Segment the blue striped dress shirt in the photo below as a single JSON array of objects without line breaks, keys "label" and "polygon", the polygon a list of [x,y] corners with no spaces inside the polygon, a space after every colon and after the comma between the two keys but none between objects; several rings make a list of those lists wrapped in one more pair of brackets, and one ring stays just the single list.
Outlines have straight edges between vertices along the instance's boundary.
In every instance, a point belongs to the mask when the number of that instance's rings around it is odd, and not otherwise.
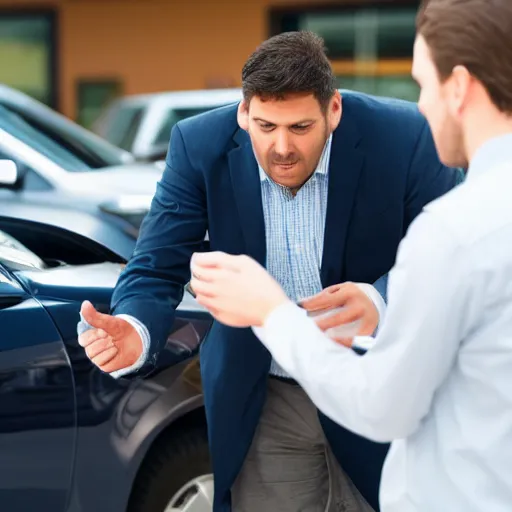
[{"label": "blue striped dress shirt", "polygon": [[[326,143],[316,170],[309,180],[299,189],[294,197],[290,189],[276,183],[259,167],[266,236],[266,269],[278,282],[290,298],[295,301],[320,292],[322,288],[320,273],[323,249],[328,187],[328,172],[332,139],[332,135]],[[285,377],[288,375],[272,360],[270,373]]]}]

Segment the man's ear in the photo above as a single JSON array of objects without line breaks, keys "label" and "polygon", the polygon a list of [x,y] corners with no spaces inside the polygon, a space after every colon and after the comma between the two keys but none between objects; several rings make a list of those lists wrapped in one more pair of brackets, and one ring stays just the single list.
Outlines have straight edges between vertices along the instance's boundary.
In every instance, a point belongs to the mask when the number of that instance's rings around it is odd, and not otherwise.
[{"label": "man's ear", "polygon": [[341,120],[342,112],[342,98],[340,93],[337,89],[331,100],[329,107],[328,117],[330,130],[333,131],[337,128]]},{"label": "man's ear", "polygon": [[248,131],[249,125],[249,118],[248,103],[244,100],[242,100],[239,105],[238,107],[237,116],[237,120],[239,125],[242,130]]},{"label": "man's ear", "polygon": [[475,83],[468,69],[464,66],[458,65],[453,68],[451,75],[445,83],[445,90],[447,85],[450,97],[449,107],[453,115],[459,117],[467,104],[474,89],[472,87]]}]

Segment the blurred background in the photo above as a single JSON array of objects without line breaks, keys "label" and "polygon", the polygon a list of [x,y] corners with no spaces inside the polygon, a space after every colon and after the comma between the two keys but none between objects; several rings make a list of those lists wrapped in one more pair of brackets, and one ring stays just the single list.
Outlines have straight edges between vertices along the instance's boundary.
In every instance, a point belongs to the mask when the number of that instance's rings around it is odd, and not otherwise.
[{"label": "blurred background", "polygon": [[[89,362],[75,338],[79,304],[86,298],[106,313],[116,279],[133,251],[163,169],[172,126],[181,119],[241,99],[240,74],[245,60],[265,38],[282,32],[309,29],[324,37],[339,87],[416,101],[419,91],[410,77],[417,0],[0,0],[0,162],[0,189],[0,312],[2,324],[0,378],[0,503],[5,511],[47,510],[63,512],[68,501],[83,511],[131,511],[210,510],[213,489],[198,366],[195,354],[212,320],[187,294],[154,376],[129,381],[110,379]],[[19,280],[40,300],[60,331],[48,330],[36,307],[32,317],[20,303]],[[208,250],[208,235],[202,244]]]},{"label": "blurred background", "polygon": [[[23,92],[59,111],[66,116],[129,150],[143,115],[143,104],[132,102],[108,122],[114,126],[106,126],[106,110],[115,100],[128,96],[168,91],[234,88],[240,86],[240,72],[245,60],[261,41],[270,36],[284,31],[309,29],[324,37],[340,87],[354,89],[376,94],[417,100],[418,91],[410,76],[414,23],[418,0],[350,0],[343,1],[308,0],[188,0],[0,0],[0,82]],[[179,118],[196,111],[178,113]],[[165,137],[170,133],[164,128]]]},{"label": "blurred background", "polygon": [[[278,33],[304,29],[314,31],[324,38],[339,87],[374,94],[417,101],[419,90],[410,77],[418,0],[187,0],[0,0],[0,159],[13,161],[17,169],[13,178],[0,177],[0,216],[40,220],[46,211],[45,222],[54,223],[56,219],[74,219],[69,227],[84,236],[89,236],[86,226],[98,224],[94,234],[112,228],[130,241],[115,251],[125,257],[136,238],[163,170],[171,129],[179,120],[241,99],[240,78],[244,62],[263,40]],[[85,220],[73,217],[79,209]]]}]

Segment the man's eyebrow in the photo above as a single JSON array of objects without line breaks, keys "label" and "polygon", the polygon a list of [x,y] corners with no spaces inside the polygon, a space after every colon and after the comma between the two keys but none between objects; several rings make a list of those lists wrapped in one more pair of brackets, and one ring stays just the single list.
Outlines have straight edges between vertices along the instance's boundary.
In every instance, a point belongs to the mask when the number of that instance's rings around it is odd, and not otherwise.
[{"label": "man's eyebrow", "polygon": [[254,117],[253,120],[259,122],[265,123],[266,124],[270,124],[274,125],[275,123],[272,122],[259,117]]},{"label": "man's eyebrow", "polygon": [[[303,119],[290,124],[289,126],[293,126],[305,124],[310,124],[315,122],[315,119],[311,119],[307,118],[309,119]],[[254,117],[253,120],[259,122],[266,124],[272,125],[276,126],[276,123],[264,119],[259,117]]]}]

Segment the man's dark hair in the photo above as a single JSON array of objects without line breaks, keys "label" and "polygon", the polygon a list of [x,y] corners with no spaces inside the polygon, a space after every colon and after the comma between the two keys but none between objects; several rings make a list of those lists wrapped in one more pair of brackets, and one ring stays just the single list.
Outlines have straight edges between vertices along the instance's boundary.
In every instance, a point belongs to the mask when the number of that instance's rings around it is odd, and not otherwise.
[{"label": "man's dark hair", "polygon": [[503,113],[512,114],[512,0],[424,0],[416,20],[417,33],[424,38],[430,50],[432,59],[442,82],[449,78],[455,66],[462,65],[483,85],[495,106]]},{"label": "man's dark hair", "polygon": [[242,86],[244,99],[248,102],[255,96],[265,99],[284,99],[287,95],[297,93],[312,93],[320,104],[321,108],[325,112],[335,91],[335,80],[329,60],[326,54],[323,39],[314,33],[306,31],[281,33],[263,42],[249,58],[243,67],[242,76]]}]

